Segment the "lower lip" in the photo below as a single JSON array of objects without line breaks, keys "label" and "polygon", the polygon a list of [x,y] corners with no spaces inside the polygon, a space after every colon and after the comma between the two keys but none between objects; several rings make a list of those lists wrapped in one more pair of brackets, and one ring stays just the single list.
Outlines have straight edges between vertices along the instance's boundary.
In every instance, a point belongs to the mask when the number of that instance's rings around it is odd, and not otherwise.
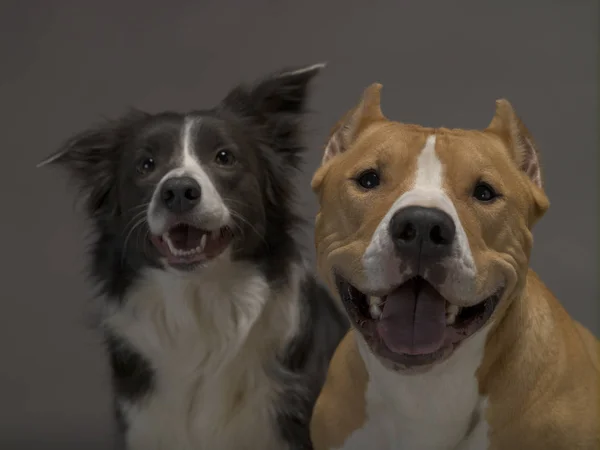
[{"label": "lower lip", "polygon": [[162,256],[166,259],[169,264],[179,265],[190,264],[195,264],[201,262],[202,253],[198,253],[192,257],[186,257],[175,255],[170,251],[167,244],[162,237],[158,236],[152,236],[151,240],[154,245],[158,250]]},{"label": "lower lip", "polygon": [[387,347],[387,346],[376,330],[378,323],[374,320],[367,325],[363,327],[360,331],[369,346],[376,355],[395,364],[403,366],[406,368],[419,367],[424,367],[436,364],[448,358],[460,344],[462,341],[455,341],[447,335],[444,343],[441,348],[431,353],[414,355],[395,352]]},{"label": "lower lip", "polygon": [[166,260],[168,264],[179,268],[184,267],[196,266],[212,259],[223,253],[230,243],[231,238],[227,233],[225,236],[221,236],[221,243],[215,248],[208,248],[209,243],[206,243],[205,249],[188,255],[176,255],[171,252],[169,246],[161,236],[152,235],[151,240],[155,247]]},{"label": "lower lip", "polygon": [[428,354],[418,354],[414,355],[394,352],[393,350],[389,349],[377,331],[377,319],[370,318],[356,326],[373,352],[379,357],[403,369],[420,368],[426,368],[442,362],[448,359],[464,341],[478,332],[487,324],[492,314],[474,331],[467,335],[449,325],[446,326],[444,342],[438,350]]},{"label": "lower lip", "polygon": [[386,347],[383,351],[376,352],[377,355],[405,369],[420,368],[426,368],[442,362],[448,359],[454,352],[459,344],[455,344],[445,345],[434,353],[419,355],[413,355],[399,354],[392,351]]}]

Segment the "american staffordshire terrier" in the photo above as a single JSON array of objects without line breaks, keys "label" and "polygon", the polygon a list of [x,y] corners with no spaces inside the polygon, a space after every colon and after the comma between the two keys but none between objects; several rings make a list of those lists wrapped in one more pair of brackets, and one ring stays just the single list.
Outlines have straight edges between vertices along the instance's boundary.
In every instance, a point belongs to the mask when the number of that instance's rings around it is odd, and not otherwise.
[{"label": "american staffordshire terrier", "polygon": [[321,165],[311,182],[321,204],[316,220],[316,242],[318,270],[345,309],[354,326],[340,344],[331,363],[327,379],[313,413],[311,436],[316,450],[346,449],[375,450],[445,450],[600,449],[599,340],[570,316],[529,267],[533,226],[550,206],[543,189],[538,150],[531,136],[507,100],[497,100],[495,116],[486,130],[430,128],[387,120],[380,110],[380,83],[366,88],[361,101],[333,128]]}]

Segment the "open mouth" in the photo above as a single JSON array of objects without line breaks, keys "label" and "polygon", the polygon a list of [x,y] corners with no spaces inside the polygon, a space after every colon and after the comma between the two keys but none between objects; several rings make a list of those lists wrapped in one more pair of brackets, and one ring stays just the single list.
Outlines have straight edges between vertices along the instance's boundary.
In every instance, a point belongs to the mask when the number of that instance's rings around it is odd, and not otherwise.
[{"label": "open mouth", "polygon": [[231,242],[232,234],[229,228],[225,227],[212,231],[204,230],[186,223],[178,223],[160,236],[153,235],[151,239],[154,245],[167,260],[169,264],[177,266],[184,266],[195,265],[214,258],[223,252]]},{"label": "open mouth", "polygon": [[406,367],[424,366],[438,362],[448,357],[460,343],[483,327],[491,316],[501,297],[500,291],[471,307],[459,307],[448,302],[428,281],[421,277],[414,277],[381,297],[373,298],[360,291],[336,274],[336,285],[343,303],[354,325],[362,334],[374,353],[383,358]]}]

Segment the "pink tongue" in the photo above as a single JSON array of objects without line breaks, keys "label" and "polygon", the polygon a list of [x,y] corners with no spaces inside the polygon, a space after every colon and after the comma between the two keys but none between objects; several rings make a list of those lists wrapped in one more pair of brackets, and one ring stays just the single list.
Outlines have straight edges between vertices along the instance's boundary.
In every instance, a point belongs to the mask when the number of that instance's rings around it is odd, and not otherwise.
[{"label": "pink tongue", "polygon": [[377,325],[379,334],[389,349],[397,353],[413,355],[419,355],[431,353],[441,348],[444,342],[445,326],[445,300],[432,286],[422,280],[415,279],[408,282],[387,296],[380,320]]}]

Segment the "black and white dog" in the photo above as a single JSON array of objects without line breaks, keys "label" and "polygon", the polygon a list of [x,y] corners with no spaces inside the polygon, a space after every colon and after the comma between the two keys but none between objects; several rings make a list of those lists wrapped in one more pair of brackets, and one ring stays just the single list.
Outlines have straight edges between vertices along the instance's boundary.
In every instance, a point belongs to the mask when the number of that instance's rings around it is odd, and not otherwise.
[{"label": "black and white dog", "polygon": [[331,357],[347,326],[346,320],[304,264],[292,233],[300,221],[293,211],[293,184],[290,176],[301,160],[302,117],[306,108],[309,83],[323,66],[316,65],[295,70],[278,72],[250,86],[242,85],[232,90],[216,108],[183,114],[172,112],[154,113],[132,112],[122,118],[76,135],[40,165],[57,164],[65,167],[81,189],[96,234],[91,250],[91,273],[106,300],[102,322],[112,369],[117,413],[129,450],[259,450],[311,449],[307,424]]}]

